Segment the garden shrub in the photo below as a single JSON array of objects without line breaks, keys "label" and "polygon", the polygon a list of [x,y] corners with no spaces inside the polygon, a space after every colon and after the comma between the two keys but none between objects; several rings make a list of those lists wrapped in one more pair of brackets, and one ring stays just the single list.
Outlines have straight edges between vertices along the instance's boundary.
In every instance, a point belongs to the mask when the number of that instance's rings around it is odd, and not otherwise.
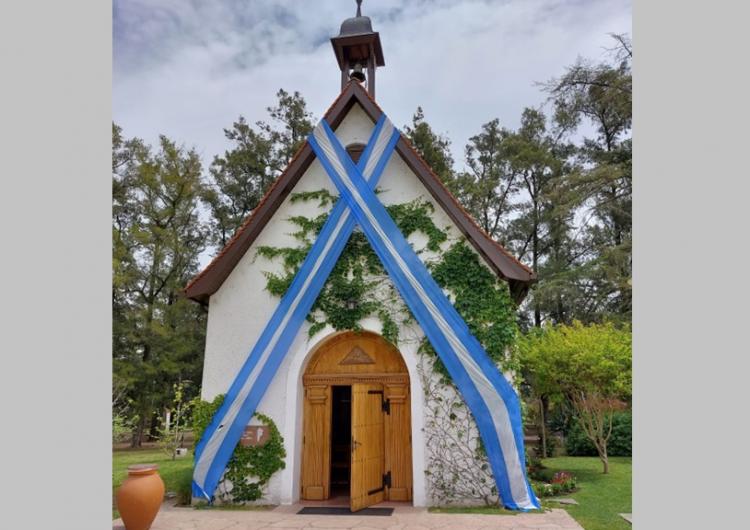
[{"label": "garden shrub", "polygon": [[120,443],[128,441],[132,435],[133,427],[132,421],[128,419],[122,414],[113,413],[112,418],[112,437],[113,443]]},{"label": "garden shrub", "polygon": [[562,400],[550,408],[547,419],[547,425],[550,433],[557,433],[564,434],[568,432],[576,421],[575,416],[575,411],[570,403],[566,400]]},{"label": "garden shrub", "polygon": [[[607,452],[608,456],[632,456],[632,414],[629,412],[615,412],[613,420],[613,426],[612,433],[607,445]],[[570,456],[599,456],[594,446],[583,432],[578,423],[574,421],[566,435],[565,440],[566,453]]]},{"label": "garden shrub", "polygon": [[541,459],[538,455],[536,451],[529,451],[528,447],[526,447],[525,450],[527,474],[530,476],[536,472],[540,470],[544,469]]},{"label": "garden shrub", "polygon": [[176,486],[176,496],[177,504],[181,506],[188,506],[191,504],[192,494],[192,473],[188,473],[182,474],[179,479]]},{"label": "garden shrub", "polygon": [[540,469],[530,475],[532,487],[537,496],[542,497],[546,497],[555,496],[572,492],[577,489],[577,484],[576,477],[569,473],[564,471],[555,472],[548,469]]}]

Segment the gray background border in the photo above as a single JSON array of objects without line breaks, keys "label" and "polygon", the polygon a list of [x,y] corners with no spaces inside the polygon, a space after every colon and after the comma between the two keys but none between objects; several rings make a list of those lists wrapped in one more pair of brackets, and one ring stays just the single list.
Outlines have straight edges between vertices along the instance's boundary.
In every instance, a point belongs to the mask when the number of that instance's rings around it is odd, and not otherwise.
[{"label": "gray background border", "polygon": [[749,527],[747,483],[747,371],[747,316],[747,212],[748,168],[742,160],[748,154],[747,16],[735,2],[688,2],[639,0],[634,9],[635,88],[634,141],[635,160],[634,231],[634,521],[639,529],[669,529],[698,528],[706,530]]},{"label": "gray background border", "polygon": [[2,304],[2,367],[0,371],[0,529],[99,529],[111,527],[111,242],[111,3],[94,1],[0,2],[0,146],[2,186],[0,205]]},{"label": "gray background border", "polygon": [[[634,7],[635,84],[635,317],[634,322],[635,358],[634,514],[638,528],[734,528],[746,523],[747,441],[747,337],[747,226],[748,150],[747,16],[737,2],[721,1],[698,3],[639,0]],[[109,389],[111,377],[110,244],[111,3],[95,1],[17,3],[0,5],[0,53],[3,79],[0,94],[0,150],[2,165],[0,277],[4,279],[2,318],[4,364],[0,377],[2,479],[0,528],[108,529],[110,523],[111,475]]]}]

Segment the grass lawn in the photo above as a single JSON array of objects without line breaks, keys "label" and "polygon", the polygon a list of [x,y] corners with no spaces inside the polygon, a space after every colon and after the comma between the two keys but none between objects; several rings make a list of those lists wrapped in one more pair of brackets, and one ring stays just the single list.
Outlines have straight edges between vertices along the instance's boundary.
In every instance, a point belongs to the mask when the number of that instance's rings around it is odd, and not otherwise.
[{"label": "grass lawn", "polygon": [[192,454],[174,460],[161,449],[131,449],[113,451],[113,519],[119,518],[119,514],[114,507],[114,493],[127,476],[127,467],[133,464],[154,463],[159,465],[159,473],[165,484],[165,491],[179,492],[181,485],[183,490],[190,485],[192,474]]},{"label": "grass lawn", "polygon": [[[609,475],[602,474],[602,464],[597,457],[558,457],[542,460],[545,466],[556,471],[569,471],[577,477],[578,492],[560,496],[574,499],[581,504],[576,506],[560,505],[555,506],[565,509],[587,530],[631,530],[631,525],[617,514],[622,513],[632,513],[631,481],[632,467],[630,457],[609,457],[610,464]],[[554,506],[556,504],[545,502],[546,505]]]}]

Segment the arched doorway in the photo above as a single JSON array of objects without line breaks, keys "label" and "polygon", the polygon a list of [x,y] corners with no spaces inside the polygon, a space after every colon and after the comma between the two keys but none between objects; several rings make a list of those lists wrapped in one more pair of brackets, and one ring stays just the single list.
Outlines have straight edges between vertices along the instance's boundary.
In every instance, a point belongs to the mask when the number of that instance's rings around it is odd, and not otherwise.
[{"label": "arched doorway", "polygon": [[349,496],[351,509],[355,510],[383,501],[412,501],[412,469],[409,376],[404,360],[396,348],[376,333],[351,331],[334,334],[315,348],[303,376],[304,394],[301,476],[301,499],[324,500],[336,496]]}]

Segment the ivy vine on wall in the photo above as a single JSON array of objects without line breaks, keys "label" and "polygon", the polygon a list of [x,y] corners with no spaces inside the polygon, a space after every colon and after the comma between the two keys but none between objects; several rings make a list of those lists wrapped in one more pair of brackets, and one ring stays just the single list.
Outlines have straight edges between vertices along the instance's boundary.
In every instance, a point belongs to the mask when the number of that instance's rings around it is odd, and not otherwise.
[{"label": "ivy vine on wall", "polygon": [[[216,493],[220,500],[225,503],[240,504],[261,499],[264,493],[264,488],[268,483],[273,474],[285,467],[284,459],[286,454],[283,444],[284,440],[273,420],[267,416],[256,412],[254,416],[270,429],[270,439],[264,444],[256,447],[237,445],[227,466]],[[224,400],[224,395],[220,394],[211,402],[196,400],[193,416],[193,428],[196,440],[200,439],[205,429]]]},{"label": "ivy vine on wall", "polygon": [[434,371],[431,357],[423,356],[418,365],[418,373],[421,380],[425,398],[425,445],[427,456],[426,474],[432,502],[437,505],[472,504],[497,505],[499,500],[493,476],[473,417],[455,388],[445,383],[442,375]]},{"label": "ivy vine on wall", "polygon": [[[388,205],[387,210],[405,237],[420,231],[427,239],[423,249],[414,249],[419,253],[427,251],[438,254],[438,258],[426,260],[434,279],[449,295],[454,306],[492,359],[507,371],[517,369],[517,362],[509,350],[516,336],[515,308],[506,283],[496,277],[463,240],[453,242],[446,251],[441,250],[448,237],[448,230],[438,228],[432,218],[434,207],[430,202],[418,199],[407,203]],[[398,344],[398,322],[412,321],[412,316],[388,278],[387,273],[361,230],[355,229],[308,316],[310,337],[328,325],[337,330],[358,330],[364,317],[375,316],[382,322],[384,338]],[[316,201],[324,211],[316,217],[294,216],[288,219],[297,228],[292,234],[300,243],[295,247],[260,246],[256,254],[269,259],[280,258],[284,269],[281,273],[266,272],[267,290],[280,298],[287,290],[329,214],[329,208],[338,198],[325,189],[291,194],[291,202]],[[436,358],[436,369],[447,378],[447,372],[428,342],[424,341],[422,351]]]},{"label": "ivy vine on wall", "polygon": [[[361,230],[355,229],[348,241],[339,259],[322,289],[307,318],[310,323],[309,336],[313,336],[327,325],[337,330],[359,330],[363,319],[374,316],[382,323],[382,336],[397,345],[399,326],[414,319],[390,281],[380,261]],[[284,269],[281,273],[266,272],[267,283],[266,287],[269,292],[280,297],[285,293],[329,214],[327,210],[315,217],[293,216],[288,219],[297,228],[291,235],[300,243],[295,247],[260,246],[256,254],[269,259],[280,258]],[[448,239],[447,231],[437,227],[432,219],[433,204],[422,200],[416,200],[405,203],[386,206],[387,210],[406,238],[418,231],[428,238],[422,250],[439,252],[441,244]],[[325,190],[291,194],[291,202],[317,200],[321,209],[330,206],[337,198]]]},{"label": "ivy vine on wall", "polygon": [[[448,292],[453,305],[466,323],[472,333],[479,341],[493,362],[507,372],[516,372],[519,368],[518,359],[511,348],[516,338],[518,331],[515,313],[515,306],[506,283],[500,280],[481,263],[478,256],[461,240],[454,244],[443,254],[441,259],[430,266],[432,276],[443,289]],[[434,358],[434,368],[443,378],[445,383],[451,383],[447,370],[426,338],[421,345],[420,350]]]}]

